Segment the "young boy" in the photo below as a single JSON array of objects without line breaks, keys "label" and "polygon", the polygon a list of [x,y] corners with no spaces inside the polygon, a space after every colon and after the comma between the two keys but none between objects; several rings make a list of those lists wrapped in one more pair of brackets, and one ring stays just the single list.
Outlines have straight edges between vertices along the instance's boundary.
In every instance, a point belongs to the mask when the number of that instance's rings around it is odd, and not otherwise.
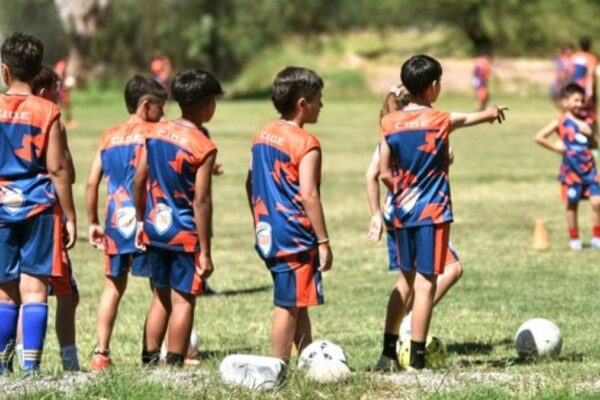
[{"label": "young boy", "polygon": [[486,108],[489,98],[488,84],[491,73],[491,66],[490,55],[483,53],[474,60],[473,83],[477,104],[477,110],[480,111]]},{"label": "young boy", "polygon": [[[66,150],[65,137],[61,134],[59,120],[60,112],[56,104],[31,94],[31,83],[42,68],[43,45],[37,38],[21,33],[14,33],[3,42],[0,51],[2,63],[2,75],[8,89],[0,98],[0,137],[2,153],[0,160],[0,240],[3,244],[0,248],[0,344],[0,374],[11,371],[13,347],[17,330],[17,321],[21,305],[23,345],[23,366],[26,371],[36,371],[40,365],[46,331],[48,311],[47,302],[47,286],[49,276],[62,276],[66,273],[55,259],[61,256],[63,239],[67,249],[72,248],[76,240],[76,218],[71,189],[71,179],[68,163],[64,156]],[[61,220],[61,209],[66,221],[64,225],[64,238]]]},{"label": "young boy", "polygon": [[258,131],[252,142],[251,163],[246,184],[247,195],[254,218],[257,252],[264,261],[274,280],[274,311],[271,329],[271,343],[272,355],[288,362],[293,342],[300,351],[312,341],[311,326],[307,307],[323,304],[323,292],[321,272],[330,269],[333,259],[319,193],[321,174],[321,153],[319,139],[304,129],[304,124],[317,122],[321,106],[322,80],[313,70],[296,67],[289,67],[279,72],[274,82],[272,101],[281,116],[279,120],[270,123]]},{"label": "young boy", "polygon": [[[110,341],[120,301],[126,289],[129,270],[135,276],[146,277],[150,276],[146,255],[137,248],[135,243],[136,223],[136,215],[133,192],[133,182],[136,169],[144,146],[146,128],[150,122],[158,122],[162,117],[167,94],[164,88],[155,80],[136,75],[129,80],[125,89],[125,103],[130,116],[126,122],[109,129],[102,134],[100,147],[92,164],[87,184],[86,203],[89,225],[89,241],[95,247],[105,251],[104,271],[106,278],[98,312],[97,343],[92,359],[91,368],[95,370],[102,370],[111,364],[110,353]],[[107,209],[104,229],[99,225],[98,212],[98,186],[103,175],[107,177]]]},{"label": "young boy", "polygon": [[415,369],[425,368],[425,343],[429,326],[438,276],[444,272],[444,266],[447,256],[450,224],[453,220],[448,177],[449,153],[449,133],[456,129],[484,122],[503,121],[505,108],[492,106],[483,111],[465,114],[442,112],[432,108],[440,93],[442,68],[438,61],[426,55],[415,55],[403,64],[401,71],[402,82],[412,96],[411,102],[401,111],[389,113],[381,119],[382,139],[380,144],[381,158],[380,165],[381,179],[392,194],[392,203],[395,208],[392,220],[395,227],[398,261],[401,273],[388,302],[382,354],[376,366],[377,370],[398,369],[396,346],[400,321],[405,312],[408,299],[414,295],[413,307],[410,366]]},{"label": "young boy", "polygon": [[[582,243],[579,237],[577,217],[578,204],[580,200],[589,198],[593,211],[593,235],[591,243],[591,248],[600,248],[600,188],[593,154],[591,148],[595,140],[591,126],[582,119],[585,97],[585,89],[574,83],[570,83],[561,92],[563,112],[558,118],[554,119],[538,132],[535,137],[536,143],[563,156],[559,172],[558,179],[561,183],[563,201],[567,202],[567,210],[566,217],[570,241],[569,245],[572,250],[582,250]],[[549,136],[555,133],[559,135],[560,143],[556,144],[549,140]]]},{"label": "young boy", "polygon": [[151,273],[151,279],[156,291],[147,315],[142,356],[143,364],[155,364],[159,361],[160,348],[168,327],[168,338],[166,364],[177,366],[183,365],[193,324],[196,296],[201,293],[202,281],[210,276],[213,270],[211,255],[211,230],[212,214],[211,181],[217,150],[215,145],[203,132],[203,125],[211,120],[216,109],[216,98],[223,93],[219,81],[208,72],[196,69],[181,72],[175,77],[171,89],[174,100],[179,104],[182,114],[180,119],[164,121],[153,126],[146,139],[146,150],[142,154],[135,178],[135,195],[138,224],[137,244],[146,247]]},{"label": "young boy", "polygon": [[572,75],[572,82],[577,84],[584,89],[584,101],[583,106],[580,112],[581,117],[595,128],[597,112],[596,107],[596,71],[598,63],[598,59],[591,51],[591,41],[589,37],[584,37],[579,40],[580,51],[575,52],[571,55]]}]

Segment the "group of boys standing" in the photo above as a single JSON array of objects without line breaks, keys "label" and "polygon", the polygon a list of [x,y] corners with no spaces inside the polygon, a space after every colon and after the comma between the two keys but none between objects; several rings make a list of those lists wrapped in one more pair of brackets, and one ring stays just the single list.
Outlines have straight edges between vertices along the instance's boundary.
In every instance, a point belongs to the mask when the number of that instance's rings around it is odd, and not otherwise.
[{"label": "group of boys standing", "polygon": [[[205,71],[194,69],[176,74],[170,91],[181,110],[181,119],[162,119],[166,93],[159,83],[136,75],[126,84],[125,101],[131,118],[102,134],[100,147],[92,165],[86,189],[86,206],[89,223],[89,239],[93,246],[104,250],[106,283],[98,315],[98,340],[91,367],[100,370],[111,364],[109,344],[120,298],[125,290],[128,272],[151,278],[152,301],[144,325],[142,364],[158,365],[161,343],[168,336],[166,365],[183,365],[193,324],[196,297],[214,269],[211,254],[212,201],[211,188],[217,149],[204,125],[214,116],[217,98],[223,93],[217,78]],[[74,176],[58,108],[54,103],[33,95],[31,83],[42,68],[43,43],[31,36],[15,32],[1,46],[3,76],[9,89],[0,98],[0,177],[0,235],[4,242],[0,249],[0,374],[12,370],[12,356],[20,313],[22,322],[23,369],[30,372],[39,368],[47,323],[47,291],[49,280],[71,278],[61,256],[76,243],[76,223],[71,186]],[[281,117],[259,129],[252,142],[250,166],[246,183],[248,202],[254,219],[256,251],[264,261],[274,281],[274,311],[271,328],[272,355],[288,362],[293,343],[301,350],[312,341],[309,307],[324,303],[321,273],[331,268],[333,260],[320,194],[322,152],[318,138],[303,127],[318,120],[324,83],[316,72],[302,67],[287,67],[276,75],[271,99]],[[425,55],[416,55],[402,65],[401,80],[412,96],[404,109],[389,113],[381,119],[380,166],[381,178],[390,192],[390,214],[397,246],[395,263],[401,272],[388,303],[382,354],[376,368],[384,370],[398,367],[396,348],[399,326],[408,302],[412,300],[411,368],[424,368],[425,344],[438,276],[444,272],[452,217],[448,176],[450,132],[460,127],[503,120],[505,108],[493,106],[476,113],[446,113],[431,108],[440,93],[442,69],[438,61]],[[107,182],[107,213],[104,227],[100,226],[97,210],[99,181],[104,174]]]}]

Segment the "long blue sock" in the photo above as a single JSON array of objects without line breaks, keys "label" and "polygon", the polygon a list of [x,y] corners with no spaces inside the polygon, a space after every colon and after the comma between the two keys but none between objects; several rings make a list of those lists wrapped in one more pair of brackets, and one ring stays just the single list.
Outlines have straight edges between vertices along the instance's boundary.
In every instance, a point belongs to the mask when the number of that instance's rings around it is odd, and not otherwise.
[{"label": "long blue sock", "polygon": [[12,364],[14,352],[14,346],[16,337],[18,316],[18,307],[16,304],[8,303],[0,303],[0,375],[4,374],[7,372],[12,372],[13,368]]},{"label": "long blue sock", "polygon": [[23,367],[25,371],[34,371],[38,369],[40,365],[47,326],[48,312],[48,307],[46,303],[29,303],[22,306],[23,356]]}]

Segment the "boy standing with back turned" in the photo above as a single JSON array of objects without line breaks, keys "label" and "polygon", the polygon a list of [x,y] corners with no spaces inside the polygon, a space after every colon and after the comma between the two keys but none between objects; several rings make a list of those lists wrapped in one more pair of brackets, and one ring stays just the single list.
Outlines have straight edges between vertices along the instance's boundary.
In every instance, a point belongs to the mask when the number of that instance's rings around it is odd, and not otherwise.
[{"label": "boy standing with back turned", "polygon": [[247,195],[254,218],[257,251],[271,273],[274,283],[274,300],[275,308],[272,320],[271,335],[272,355],[287,362],[290,358],[292,343],[301,351],[312,339],[308,307],[323,304],[321,272],[331,268],[332,257],[327,230],[319,193],[321,174],[321,151],[318,139],[303,128],[304,124],[317,122],[321,106],[322,80],[313,70],[289,66],[278,74],[274,83],[272,101],[282,118],[263,127],[255,136],[252,143],[251,164],[246,185]]},{"label": "boy standing with back turned", "polygon": [[396,228],[397,255],[401,273],[388,302],[382,354],[376,366],[379,371],[399,369],[396,347],[400,322],[404,315],[408,299],[414,294],[412,326],[410,367],[422,370],[425,366],[425,344],[432,311],[438,276],[443,273],[448,247],[450,224],[453,220],[448,176],[449,156],[449,133],[456,129],[481,123],[504,120],[504,109],[493,105],[482,111],[468,114],[443,112],[431,107],[440,95],[442,68],[438,61],[426,55],[415,55],[405,62],[401,70],[401,80],[412,96],[411,102],[402,110],[387,114],[381,121],[382,136],[381,143],[381,179],[391,192],[394,206],[393,224]]}]

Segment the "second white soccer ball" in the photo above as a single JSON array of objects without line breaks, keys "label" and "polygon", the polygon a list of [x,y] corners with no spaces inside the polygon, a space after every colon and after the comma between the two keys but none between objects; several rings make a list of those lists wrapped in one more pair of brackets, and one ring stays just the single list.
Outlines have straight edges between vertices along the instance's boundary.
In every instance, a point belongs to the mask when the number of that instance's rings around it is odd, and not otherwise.
[{"label": "second white soccer ball", "polygon": [[540,318],[535,318],[527,321],[520,326],[515,336],[515,346],[519,357],[524,358],[549,357],[558,357],[561,351],[563,342],[562,333],[556,324],[548,319]]},{"label": "second white soccer ball", "polygon": [[320,382],[335,382],[345,379],[350,376],[351,372],[347,364],[347,359],[343,349],[339,346],[329,341],[323,340],[313,342],[305,348],[300,355],[297,368],[306,370],[307,376],[313,380]]}]

